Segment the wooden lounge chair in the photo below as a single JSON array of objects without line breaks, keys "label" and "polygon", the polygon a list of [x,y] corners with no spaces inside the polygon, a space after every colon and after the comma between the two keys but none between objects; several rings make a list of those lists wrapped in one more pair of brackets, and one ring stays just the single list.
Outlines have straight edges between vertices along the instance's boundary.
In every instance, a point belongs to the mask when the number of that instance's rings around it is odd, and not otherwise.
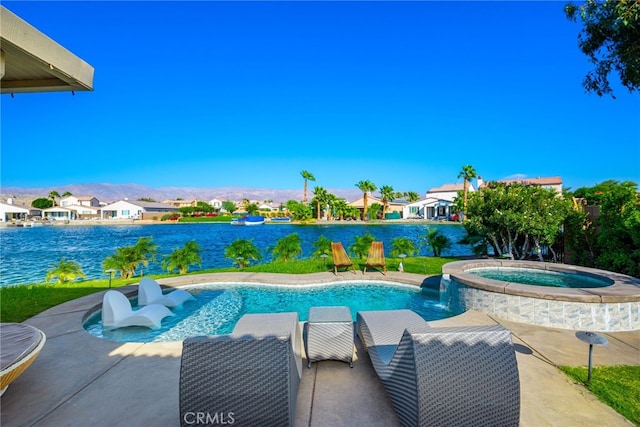
[{"label": "wooden lounge chair", "polygon": [[333,259],[334,267],[334,274],[338,275],[337,274],[339,268],[347,267],[347,271],[350,266],[355,275],[355,269],[351,260],[347,254],[341,242],[333,242],[331,243]]},{"label": "wooden lounge chair", "polygon": [[367,273],[366,272],[367,267],[376,268],[382,268],[382,274],[386,276],[386,270],[387,272],[385,261],[383,245],[383,242],[379,241],[373,241],[368,253],[367,261],[366,262],[363,273]]},{"label": "wooden lounge chair", "polygon": [[37,357],[44,346],[46,341],[46,337],[44,333],[35,327],[21,323],[2,323],[0,326],[0,340],[1,344],[0,351],[0,395],[2,395],[9,385],[25,371]]}]

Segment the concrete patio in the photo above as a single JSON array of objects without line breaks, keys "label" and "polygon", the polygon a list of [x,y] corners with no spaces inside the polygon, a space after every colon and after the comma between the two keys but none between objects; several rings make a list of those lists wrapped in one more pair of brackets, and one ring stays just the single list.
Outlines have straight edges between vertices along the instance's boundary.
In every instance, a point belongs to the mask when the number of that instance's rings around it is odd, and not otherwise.
[{"label": "concrete patio", "polygon": [[[72,426],[81,425],[104,426],[179,426],[179,379],[181,342],[157,343],[118,343],[97,338],[84,331],[82,324],[89,310],[101,306],[101,292],[51,308],[25,322],[43,330],[47,336],[47,342],[41,354],[29,369],[12,384],[2,397],[0,422],[4,426]],[[521,426],[632,426],[630,422],[599,401],[582,386],[575,384],[557,369],[557,365],[587,365],[588,346],[575,338],[575,331],[542,327],[505,321],[472,310],[460,316],[429,323],[433,326],[446,325],[472,325],[500,323],[512,331],[521,382]],[[366,354],[357,339],[354,366],[351,370],[348,363],[329,361],[315,362],[309,370],[305,360],[298,398],[296,426],[397,426],[399,422]],[[216,281],[232,281],[292,284],[330,282],[338,280],[389,280],[417,284],[424,282],[424,276],[393,272],[384,277],[378,272],[353,274],[348,272],[337,275],[322,273],[304,276],[245,273],[188,276],[159,281],[164,284],[175,285]],[[604,333],[609,341],[608,347],[595,347],[594,365],[640,365],[640,331]],[[133,291],[135,286],[119,289]]]}]

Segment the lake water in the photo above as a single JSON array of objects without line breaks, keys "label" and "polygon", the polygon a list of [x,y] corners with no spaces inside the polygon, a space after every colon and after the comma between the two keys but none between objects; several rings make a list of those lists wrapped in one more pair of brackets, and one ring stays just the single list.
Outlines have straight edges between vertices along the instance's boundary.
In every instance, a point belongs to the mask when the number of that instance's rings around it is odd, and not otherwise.
[{"label": "lake water", "polygon": [[[202,265],[190,267],[190,271],[232,266],[232,260],[224,258],[225,248],[237,238],[253,239],[253,243],[263,252],[263,262],[270,260],[266,249],[275,245],[277,240],[292,233],[297,233],[302,239],[302,258],[309,258],[315,250],[313,243],[322,235],[333,241],[341,241],[347,250],[355,241],[356,237],[367,233],[384,242],[386,256],[390,253],[392,240],[397,237],[406,237],[418,242],[425,234],[428,226],[437,228],[451,239],[453,246],[442,254],[448,256],[465,256],[471,254],[469,246],[456,244],[465,234],[463,227],[453,224],[335,224],[313,225],[280,224],[245,227],[232,226],[225,223],[199,223],[193,224],[65,226],[52,226],[29,228],[0,228],[0,286],[43,282],[47,271],[62,258],[77,261],[89,279],[107,278],[102,271],[102,261],[119,247],[134,245],[140,237],[152,237],[154,243],[158,244],[158,262],[144,269],[144,274],[157,274],[162,272],[160,262],[163,256],[184,245],[185,241],[194,240],[202,247],[201,255]],[[430,251],[423,247],[420,255],[431,255]]]}]

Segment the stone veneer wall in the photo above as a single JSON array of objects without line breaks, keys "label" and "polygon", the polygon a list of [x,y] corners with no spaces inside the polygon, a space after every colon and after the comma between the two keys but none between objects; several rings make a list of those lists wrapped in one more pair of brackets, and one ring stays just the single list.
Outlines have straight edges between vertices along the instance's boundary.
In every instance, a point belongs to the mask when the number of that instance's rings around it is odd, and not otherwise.
[{"label": "stone veneer wall", "polygon": [[532,298],[532,297],[493,292],[472,287],[450,280],[447,274],[443,274],[440,285],[441,295],[441,302],[454,310],[463,310],[473,309],[508,320],[542,326],[579,330],[586,330],[606,332],[640,330],[640,302],[591,303]]}]

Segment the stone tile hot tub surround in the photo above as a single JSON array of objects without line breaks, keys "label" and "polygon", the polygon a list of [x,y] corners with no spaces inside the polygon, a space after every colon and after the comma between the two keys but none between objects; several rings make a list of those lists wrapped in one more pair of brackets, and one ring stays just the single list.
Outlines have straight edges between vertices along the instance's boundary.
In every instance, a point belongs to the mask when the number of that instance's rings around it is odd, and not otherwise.
[{"label": "stone tile hot tub surround", "polygon": [[[629,276],[607,271],[571,265],[524,261],[480,259],[454,262],[444,265],[440,287],[444,302],[450,304],[452,308],[473,309],[508,320],[543,326],[578,330],[605,331],[623,331],[640,330],[640,279]],[[501,267],[534,269],[589,276],[612,282],[610,286],[594,288],[568,288],[528,285],[490,279],[467,273],[469,269],[483,267]]]}]

